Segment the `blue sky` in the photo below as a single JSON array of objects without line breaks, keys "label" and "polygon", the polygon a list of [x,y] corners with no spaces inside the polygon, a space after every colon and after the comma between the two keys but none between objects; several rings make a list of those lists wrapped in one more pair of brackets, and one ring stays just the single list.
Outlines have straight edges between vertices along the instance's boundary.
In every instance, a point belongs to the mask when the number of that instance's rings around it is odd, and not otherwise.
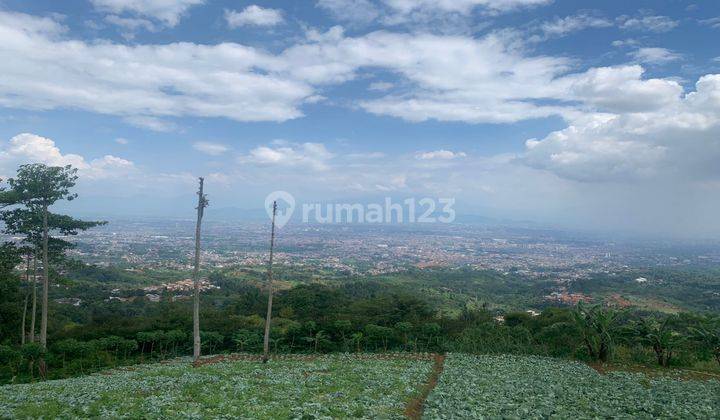
[{"label": "blue sky", "polygon": [[284,188],[301,201],[368,201],[383,197],[456,197],[458,212],[534,220],[575,227],[713,236],[719,233],[720,190],[720,77],[720,3],[713,1],[415,0],[228,1],[213,0],[90,0],[56,1],[0,0],[0,176],[11,176],[17,164],[32,161],[79,166],[82,178],[76,211],[115,214],[183,215],[198,176],[205,176],[214,207],[260,208],[267,193]]}]

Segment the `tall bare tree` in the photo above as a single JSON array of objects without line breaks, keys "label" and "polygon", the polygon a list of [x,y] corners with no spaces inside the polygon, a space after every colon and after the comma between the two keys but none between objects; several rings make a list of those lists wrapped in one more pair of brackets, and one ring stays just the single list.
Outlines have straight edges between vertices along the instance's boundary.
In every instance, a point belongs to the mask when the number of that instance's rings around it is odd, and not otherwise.
[{"label": "tall bare tree", "polygon": [[268,266],[268,275],[267,273],[268,281],[267,285],[268,291],[268,299],[267,310],[264,333],[264,340],[263,363],[268,362],[269,345],[270,331],[272,310],[273,290],[272,280],[273,281],[272,273],[274,249],[275,229],[275,220],[277,209],[277,201],[273,202],[272,216],[271,233],[270,250]]},{"label": "tall bare tree", "polygon": [[199,310],[200,306],[200,281],[199,277],[200,255],[201,224],[205,209],[209,203],[204,192],[204,178],[200,177],[199,182],[197,213],[197,219],[195,237],[195,248],[193,273],[194,291],[193,318],[193,336],[194,340],[193,353],[194,362],[198,362],[201,354],[201,348]]}]

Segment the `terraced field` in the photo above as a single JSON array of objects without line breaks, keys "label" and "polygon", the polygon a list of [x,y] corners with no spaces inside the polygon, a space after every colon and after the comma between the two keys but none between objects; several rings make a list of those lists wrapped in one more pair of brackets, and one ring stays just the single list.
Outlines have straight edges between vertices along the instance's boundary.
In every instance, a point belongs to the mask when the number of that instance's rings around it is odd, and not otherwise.
[{"label": "terraced field", "polygon": [[240,357],[232,360],[220,357],[207,360],[207,364],[193,369],[187,360],[170,363],[138,366],[85,377],[31,384],[0,387],[0,418],[277,418],[357,418],[390,419],[408,416],[430,419],[524,418],[665,418],[720,419],[720,380],[696,381],[670,377],[650,378],[642,374],[617,372],[602,375],[584,364],[540,357],[447,355],[443,365],[431,355],[391,355],[338,355],[276,358],[265,366],[255,358]]}]

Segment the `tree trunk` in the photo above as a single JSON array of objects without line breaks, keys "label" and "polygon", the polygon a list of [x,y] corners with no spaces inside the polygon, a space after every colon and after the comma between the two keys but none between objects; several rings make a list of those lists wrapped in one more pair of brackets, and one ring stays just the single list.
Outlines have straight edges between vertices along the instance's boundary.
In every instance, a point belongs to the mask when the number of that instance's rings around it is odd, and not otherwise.
[{"label": "tree trunk", "polygon": [[204,180],[201,176],[199,182],[197,218],[195,237],[195,248],[193,273],[194,291],[193,314],[193,336],[194,340],[193,353],[193,358],[195,362],[199,361],[201,349],[199,310],[200,304],[200,282],[199,278],[200,250],[201,224],[205,208],[207,204],[203,191],[204,185]]},{"label": "tree trunk", "polygon": [[26,332],[25,330],[27,313],[28,307],[29,293],[26,293],[24,300],[23,311],[21,323],[20,333],[21,335],[21,345],[25,345],[26,339]]},{"label": "tree trunk", "polygon": [[26,342],[26,325],[27,315],[29,296],[29,287],[30,267],[31,269],[30,260],[30,252],[26,256],[26,278],[25,285],[26,291],[24,299],[23,312],[21,323],[21,345],[24,345]]},{"label": "tree trunk", "polygon": [[43,271],[43,288],[42,305],[41,320],[40,343],[44,350],[47,346],[47,334],[48,312],[49,277],[48,246],[49,237],[48,226],[48,209],[46,205],[43,209],[43,247],[42,251]]},{"label": "tree trunk", "polygon": [[275,226],[275,219],[277,207],[277,202],[273,201],[273,208],[271,228],[271,235],[270,250],[268,268],[268,299],[267,310],[264,333],[264,342],[263,363],[266,363],[268,359],[270,330],[272,309],[273,290],[272,285],[272,269],[274,248]]},{"label": "tree trunk", "polygon": [[[44,351],[47,347],[47,335],[48,313],[49,278],[48,244],[49,239],[48,224],[48,207],[46,204],[43,208],[43,293],[41,319],[40,344]],[[45,362],[44,357],[40,357],[38,368],[43,379],[47,378],[47,368]]]},{"label": "tree trunk", "polygon": [[36,321],[37,305],[37,258],[33,256],[33,275],[32,298],[32,303],[31,322],[29,334],[29,342],[35,342]]}]

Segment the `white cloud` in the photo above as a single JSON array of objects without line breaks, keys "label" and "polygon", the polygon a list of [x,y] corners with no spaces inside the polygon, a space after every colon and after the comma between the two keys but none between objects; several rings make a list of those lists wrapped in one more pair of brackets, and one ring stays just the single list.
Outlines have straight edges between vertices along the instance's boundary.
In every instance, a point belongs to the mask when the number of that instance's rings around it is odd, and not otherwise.
[{"label": "white cloud", "polygon": [[699,21],[700,24],[712,27],[713,28],[720,28],[720,17],[713,17],[715,18],[704,19]]},{"label": "white cloud", "polygon": [[[17,37],[28,36],[42,36],[50,38],[54,38],[68,31],[67,27],[48,17],[39,17],[26,14],[6,11],[0,11],[0,29],[3,29],[3,34],[7,37],[13,35]],[[4,29],[9,27],[13,28],[11,32]],[[12,32],[19,32],[14,35]]]},{"label": "white cloud", "polygon": [[37,18],[0,12],[0,37],[3,41],[0,59],[0,106],[36,110],[71,108],[124,117],[130,123],[162,131],[174,128],[160,118],[187,116],[223,117],[241,121],[283,121],[301,116],[300,105],[315,94],[309,83],[284,75],[287,65],[274,56],[239,44],[200,45],[189,43],[127,46],[106,41],[89,43],[79,41],[58,39],[59,26],[43,18]]},{"label": "white cloud", "polygon": [[53,140],[32,133],[22,133],[15,136],[6,142],[0,141],[0,170],[5,173],[12,174],[19,165],[27,163],[42,163],[52,166],[58,166],[71,165],[80,171],[81,176],[93,179],[109,178],[123,175],[135,169],[133,163],[127,160],[110,155],[88,161],[83,156],[75,154],[63,154]]},{"label": "white cloud", "polygon": [[[309,30],[305,39],[275,54],[236,43],[209,45],[178,43],[163,45],[123,45],[107,41],[90,43],[62,39],[62,31],[50,21],[23,16],[24,23],[18,27],[13,17],[0,12],[0,38],[5,41],[0,57],[0,106],[34,110],[69,108],[119,116],[130,124],[158,131],[175,130],[174,117],[221,117],[241,121],[283,121],[303,116],[302,105],[322,99],[318,91],[328,85],[341,84],[359,77],[367,70],[390,73],[404,89],[387,93],[379,97],[357,98],[353,104],[370,113],[393,116],[411,121],[437,120],[476,123],[511,123],[522,120],[560,115],[569,118],[581,109],[608,112],[642,111],[663,106],[683,91],[677,82],[663,79],[643,79],[641,66],[626,66],[592,69],[579,73],[568,73],[574,64],[569,58],[529,54],[522,46],[516,33],[494,32],[478,37],[378,31],[355,37],[347,37],[341,27],[335,27],[323,33]],[[389,82],[376,82],[371,89],[386,89]]]},{"label": "white cloud", "polygon": [[334,18],[338,20],[355,24],[364,25],[368,24],[376,19],[380,14],[378,7],[369,0],[318,0],[316,6],[329,12]]},{"label": "white cloud", "polygon": [[356,38],[346,38],[338,28],[323,34],[312,35],[317,42],[291,47],[282,54],[285,59],[296,64],[290,71],[297,77],[316,83],[340,83],[355,78],[358,70],[363,67],[380,68],[394,73],[409,81],[415,87],[402,95],[390,95],[376,99],[360,101],[360,106],[369,112],[399,117],[412,121],[435,119],[447,121],[485,122],[512,122],[524,119],[558,114],[556,107],[534,105],[531,100],[556,95],[553,80],[568,69],[569,61],[563,58],[542,56],[528,57],[506,45],[509,41],[494,33],[478,39],[467,37],[424,34],[403,34],[380,31]]},{"label": "white cloud", "polygon": [[193,148],[203,153],[214,156],[221,155],[229,151],[229,148],[225,145],[217,143],[201,141],[193,143]]},{"label": "white cloud", "polygon": [[608,67],[591,69],[584,73],[567,76],[557,81],[567,92],[567,99],[575,99],[593,107],[597,110],[608,112],[639,112],[657,109],[677,102],[683,90],[676,81],[663,79],[641,79],[644,72],[642,67],[638,65],[628,66]]},{"label": "white cloud", "polygon": [[392,8],[403,13],[409,13],[419,9],[432,10],[448,12],[469,13],[476,7],[481,7],[489,10],[498,11],[505,11],[523,7],[535,6],[549,4],[553,0],[381,0],[386,4]]},{"label": "white cloud", "polygon": [[642,63],[657,64],[664,64],[682,59],[682,55],[665,48],[651,47],[646,47],[644,48],[640,48],[630,54],[635,60]]},{"label": "white cloud", "polygon": [[152,21],[141,18],[133,18],[121,17],[117,15],[107,15],[104,20],[123,29],[123,36],[127,39],[133,39],[137,30],[143,29],[149,32],[157,32],[159,29]]},{"label": "white cloud", "polygon": [[547,37],[554,37],[563,36],[573,32],[575,32],[590,28],[604,28],[614,26],[613,22],[607,19],[600,17],[591,15],[586,13],[562,18],[556,18],[555,20],[542,23],[539,28],[542,33]]},{"label": "white cloud", "polygon": [[419,152],[415,155],[416,159],[421,160],[451,160],[466,157],[466,153],[462,152],[455,152],[447,150],[441,149],[440,150],[427,152]]},{"label": "white cloud", "polygon": [[265,8],[255,5],[250,5],[240,12],[229,10],[225,10],[225,18],[230,28],[235,28],[243,26],[274,26],[283,22],[283,16],[281,11],[276,9]]},{"label": "white cloud", "polygon": [[634,47],[640,45],[640,41],[630,38],[628,39],[622,40],[618,40],[611,42],[612,46],[621,48],[622,47]]},{"label": "white cloud", "polygon": [[128,140],[124,138],[116,138],[115,141],[116,143],[121,145],[125,145],[129,144],[129,140]]},{"label": "white cloud", "polygon": [[578,117],[565,129],[554,132],[541,140],[528,140],[525,159],[531,166],[548,170],[566,178],[584,181],[622,181],[644,179],[671,179],[675,182],[681,179],[720,180],[720,171],[715,163],[720,156],[720,75],[707,75],[698,80],[695,91],[678,98],[674,92],[668,91],[666,101],[656,101],[659,107],[641,112],[604,114],[590,114]]},{"label": "white cloud", "polygon": [[124,121],[131,125],[142,128],[148,129],[153,131],[162,132],[168,132],[175,131],[179,128],[176,124],[164,120],[148,116],[139,115],[135,116],[125,117]]},{"label": "white cloud", "polygon": [[308,143],[300,144],[284,143],[278,147],[260,146],[253,149],[246,155],[239,158],[240,162],[268,166],[306,167],[318,171],[329,169],[328,162],[335,156],[328,151],[324,145],[320,143]]},{"label": "white cloud", "polygon": [[130,13],[159,20],[168,26],[175,26],[180,20],[183,15],[193,6],[204,4],[206,0],[89,0],[97,10],[114,14]]},{"label": "white cloud", "polygon": [[371,83],[368,87],[368,90],[375,91],[385,91],[389,90],[395,86],[392,83],[379,81],[380,82],[375,82]]},{"label": "white cloud", "polygon": [[633,17],[623,16],[618,19],[619,27],[628,30],[634,30],[654,32],[667,32],[673,29],[679,25],[680,23],[666,16],[645,15],[647,16]]}]

